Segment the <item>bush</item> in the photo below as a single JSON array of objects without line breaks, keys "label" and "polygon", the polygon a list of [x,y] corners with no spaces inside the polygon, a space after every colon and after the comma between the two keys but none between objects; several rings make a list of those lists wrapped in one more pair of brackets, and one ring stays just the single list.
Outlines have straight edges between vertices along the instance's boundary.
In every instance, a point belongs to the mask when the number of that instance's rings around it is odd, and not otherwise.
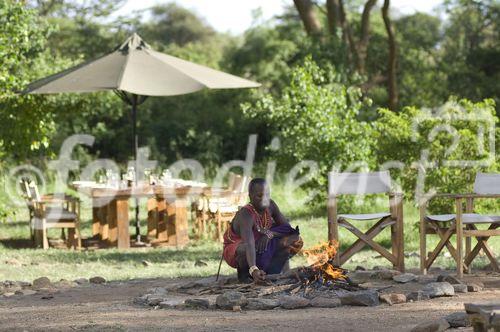
[{"label": "bush", "polygon": [[[486,100],[476,103],[464,99],[459,101],[452,99],[437,110],[421,109],[407,107],[400,113],[395,113],[385,109],[379,109],[380,118],[375,122],[376,153],[378,165],[393,161],[403,162],[403,167],[399,170],[395,169],[390,171],[393,178],[398,178],[407,198],[415,198],[415,193],[419,191],[423,193],[432,190],[444,193],[458,193],[471,192],[476,172],[498,171],[499,165],[495,157],[495,152],[490,145],[491,139],[489,131],[492,127],[495,136],[495,125],[499,121],[495,114],[495,105],[493,100]],[[453,201],[434,200],[430,210],[450,211]],[[425,166],[425,179],[418,180],[419,170],[421,166]],[[419,182],[424,185],[419,188]]]},{"label": "bush", "polygon": [[340,83],[333,70],[325,70],[318,67],[310,58],[306,58],[302,66],[295,67],[291,73],[289,86],[284,89],[281,97],[274,97],[269,94],[265,96],[254,105],[243,104],[244,112],[252,117],[260,117],[266,120],[281,140],[281,145],[275,154],[280,169],[288,171],[298,163],[304,161],[317,161],[317,170],[305,187],[317,189],[319,194],[316,198],[317,202],[324,203],[327,185],[327,174],[333,167],[343,170],[358,162],[370,167],[374,165],[372,129],[370,124],[357,119],[360,112],[366,105],[366,101],[362,97],[361,91],[357,88],[346,86]]}]

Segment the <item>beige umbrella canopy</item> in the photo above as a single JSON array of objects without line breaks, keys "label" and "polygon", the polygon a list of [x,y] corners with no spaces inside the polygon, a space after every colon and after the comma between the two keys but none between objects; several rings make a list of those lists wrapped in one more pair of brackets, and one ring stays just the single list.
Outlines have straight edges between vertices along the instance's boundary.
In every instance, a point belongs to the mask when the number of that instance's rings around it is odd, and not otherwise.
[{"label": "beige umbrella canopy", "polygon": [[[136,156],[138,147],[138,139],[136,133],[136,119],[137,105],[141,104],[148,96],[171,96],[192,93],[206,88],[213,89],[254,88],[261,84],[232,75],[155,51],[135,33],[111,53],[31,83],[22,93],[27,94],[84,93],[109,90],[116,92],[125,102],[131,105],[133,122],[134,156]],[[140,242],[138,218],[136,209],[136,231]]]},{"label": "beige umbrella canopy", "polygon": [[171,96],[192,93],[206,88],[212,89],[250,88],[257,87],[261,84],[232,75],[155,51],[135,33],[111,53],[42,79],[29,84],[23,93],[46,94],[72,92],[81,93],[108,90],[118,90],[138,95],[149,96]]}]

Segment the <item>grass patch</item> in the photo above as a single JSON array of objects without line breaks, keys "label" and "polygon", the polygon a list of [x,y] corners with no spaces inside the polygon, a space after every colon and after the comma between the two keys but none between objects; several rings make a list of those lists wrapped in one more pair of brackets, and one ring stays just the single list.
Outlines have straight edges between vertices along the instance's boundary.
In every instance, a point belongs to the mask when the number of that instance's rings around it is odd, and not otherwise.
[{"label": "grass patch", "polygon": [[[21,209],[18,213],[18,221],[0,223],[0,280],[24,280],[28,281],[41,276],[46,276],[52,279],[72,279],[99,275],[109,280],[121,280],[142,278],[203,276],[214,275],[217,271],[222,245],[213,241],[193,241],[184,249],[168,248],[138,248],[122,251],[114,249],[88,250],[77,251],[58,249],[45,250],[29,248],[29,232],[26,212]],[[299,225],[306,248],[327,240],[326,210],[305,208],[296,204],[289,204],[285,198],[285,192],[281,186],[273,190],[273,198],[277,201],[285,215],[290,218],[292,225]],[[405,204],[404,210],[405,230],[405,253],[418,253],[419,243],[418,220],[418,210],[410,204]],[[388,262],[373,251],[364,250],[349,261],[344,267],[351,269],[358,265],[370,268],[377,265],[389,266]],[[90,204],[84,201],[83,216],[83,236],[91,236]],[[355,237],[349,231],[340,228],[341,248],[344,248],[354,241]],[[454,269],[454,262],[451,257],[441,254],[434,265]],[[388,228],[375,238],[386,247],[390,247],[390,232]],[[406,268],[418,268],[419,258],[413,254],[405,260]],[[500,237],[490,239],[489,243],[495,253],[500,252]],[[305,263],[304,257],[298,256],[292,259],[291,266],[297,266]],[[480,257],[474,261],[474,267],[483,266],[488,263],[486,257]],[[231,274],[235,271],[224,263],[221,270],[223,274]],[[356,222],[355,225],[366,231],[371,223]],[[428,248],[437,245],[438,239],[434,235],[428,242]],[[143,266],[142,260],[152,262],[150,266]],[[53,237],[58,235],[58,230],[50,230]],[[131,226],[130,233],[134,234],[135,230]],[[145,220],[145,215],[140,216]]]}]

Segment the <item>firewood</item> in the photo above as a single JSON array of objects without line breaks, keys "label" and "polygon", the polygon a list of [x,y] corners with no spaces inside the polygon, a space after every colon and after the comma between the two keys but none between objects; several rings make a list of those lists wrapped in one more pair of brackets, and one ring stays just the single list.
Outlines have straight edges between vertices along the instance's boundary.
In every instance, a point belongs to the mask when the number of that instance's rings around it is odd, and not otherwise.
[{"label": "firewood", "polygon": [[294,284],[289,284],[277,286],[267,287],[263,289],[258,291],[258,297],[266,296],[288,290],[296,287],[300,285],[297,283]]}]

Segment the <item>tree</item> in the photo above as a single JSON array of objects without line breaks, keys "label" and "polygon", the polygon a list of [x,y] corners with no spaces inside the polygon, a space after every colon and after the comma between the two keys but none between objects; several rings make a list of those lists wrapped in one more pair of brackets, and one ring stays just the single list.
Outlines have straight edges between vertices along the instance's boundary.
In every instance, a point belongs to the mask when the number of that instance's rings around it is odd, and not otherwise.
[{"label": "tree", "polygon": [[48,26],[37,16],[36,11],[29,9],[20,2],[13,0],[0,1],[0,119],[0,156],[7,154],[11,157],[17,154],[22,155],[27,151],[47,144],[48,136],[52,129],[51,116],[44,113],[43,105],[35,106],[40,98],[32,97],[18,97],[17,94],[33,76],[31,70],[37,66],[37,56],[41,54],[45,45]]},{"label": "tree", "polygon": [[445,27],[445,35],[442,43],[443,53],[441,64],[442,69],[447,75],[447,88],[450,93],[465,97],[475,101],[481,100],[485,98],[494,97],[497,105],[497,112],[500,112],[499,104],[500,100],[498,92],[500,88],[500,65],[498,60],[500,56],[500,2],[493,0],[482,1],[464,0],[445,1],[444,8],[449,16],[449,20]]},{"label": "tree", "polygon": [[396,42],[395,38],[394,29],[389,16],[389,12],[390,0],[384,0],[384,4],[382,8],[382,14],[384,22],[388,37],[389,51],[387,77],[388,75],[387,84],[387,88],[389,96],[389,101],[388,106],[390,110],[396,110],[398,103],[398,93],[396,77],[397,50]]},{"label": "tree", "polygon": [[[378,0],[367,0],[362,7],[361,17],[359,19],[359,29],[352,29],[352,23],[347,14],[343,0],[327,0],[325,5],[326,9],[326,17],[328,24],[328,33],[333,36],[337,36],[339,29],[342,36],[342,40],[346,45],[347,55],[349,60],[354,67],[358,74],[367,77],[364,83],[361,87],[367,89],[383,80],[387,81],[387,89],[389,97],[389,109],[396,110],[398,102],[398,95],[396,78],[397,72],[396,40],[393,26],[389,16],[389,10],[390,2],[385,0],[382,9],[382,14],[387,33],[389,54],[389,60],[387,64],[387,74],[382,78],[378,75],[370,77],[366,67],[370,37],[371,13]],[[324,33],[319,21],[314,4],[311,0],[293,0],[305,29],[310,36],[317,36]],[[324,11],[323,6],[316,4],[316,7]]]},{"label": "tree", "polygon": [[269,126],[271,131],[281,139],[281,148],[272,156],[278,158],[278,164],[282,170],[288,171],[298,163],[306,161],[317,161],[317,169],[312,169],[314,175],[309,179],[308,188],[317,190],[319,194],[317,202],[325,202],[321,198],[325,197],[328,173],[333,168],[344,170],[358,163],[365,163],[368,167],[373,166],[373,146],[371,125],[357,119],[361,110],[369,104],[369,100],[364,99],[359,88],[349,87],[335,81],[336,76],[318,67],[316,63],[307,57],[302,64],[293,68],[289,77],[289,86],[285,88],[280,96],[265,95],[254,104],[246,103],[243,110],[251,117],[263,118]]},{"label": "tree", "polygon": [[153,41],[161,48],[174,43],[181,47],[194,42],[206,42],[213,38],[216,34],[213,28],[206,23],[200,17],[186,9],[179,6],[174,3],[170,3],[165,5],[157,5],[148,10],[151,15],[150,19],[145,23],[139,26],[138,32],[142,35],[145,40]]}]

